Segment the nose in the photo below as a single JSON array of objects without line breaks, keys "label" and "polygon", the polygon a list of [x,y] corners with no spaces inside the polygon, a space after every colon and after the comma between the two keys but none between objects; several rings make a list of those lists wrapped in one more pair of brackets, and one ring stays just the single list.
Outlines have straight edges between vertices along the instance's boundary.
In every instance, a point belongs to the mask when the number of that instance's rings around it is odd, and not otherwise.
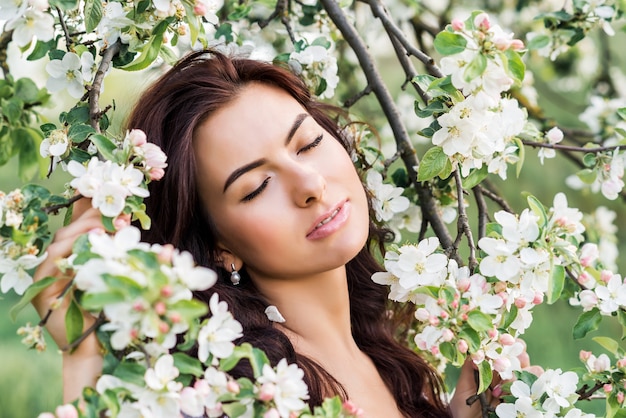
[{"label": "nose", "polygon": [[287,174],[291,179],[291,184],[293,199],[297,206],[302,207],[307,207],[318,201],[322,200],[326,189],[326,182],[325,178],[322,174],[316,167],[301,163],[295,162]]}]

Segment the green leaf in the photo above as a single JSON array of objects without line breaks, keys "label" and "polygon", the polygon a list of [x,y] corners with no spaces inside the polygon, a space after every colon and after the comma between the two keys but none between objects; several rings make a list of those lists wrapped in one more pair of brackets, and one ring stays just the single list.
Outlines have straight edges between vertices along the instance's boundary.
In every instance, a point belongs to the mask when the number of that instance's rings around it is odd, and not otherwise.
[{"label": "green leaf", "polygon": [[91,142],[95,145],[104,158],[111,161],[116,162],[116,158],[114,152],[117,148],[116,144],[109,139],[105,136],[100,134],[93,134],[90,138]]},{"label": "green leaf", "polygon": [[86,309],[90,311],[97,311],[101,309],[105,306],[109,304],[113,304],[125,301],[127,300],[126,296],[123,292],[115,290],[115,291],[96,293],[88,293],[83,295],[81,299],[81,305]]},{"label": "green leaf", "polygon": [[38,41],[30,54],[27,58],[28,61],[35,61],[45,57],[48,52],[52,49],[56,47],[56,39],[52,39],[47,42]]},{"label": "green leaf", "polygon": [[435,37],[434,44],[435,48],[439,54],[444,55],[444,56],[457,54],[463,52],[466,48],[467,40],[461,35],[446,31],[442,31]]},{"label": "green leaf", "polygon": [[583,162],[586,167],[593,167],[595,166],[597,161],[597,157],[595,153],[586,153],[583,157]]},{"label": "green leaf", "polygon": [[524,79],[525,75],[525,65],[519,53],[515,51],[508,49],[505,53],[507,60],[507,66],[506,64],[508,74],[515,80],[515,84],[519,86]]},{"label": "green leaf", "polygon": [[174,365],[181,373],[186,374],[190,374],[197,377],[201,376],[204,372],[202,364],[198,359],[181,352],[177,352],[172,355],[174,361]]},{"label": "green leaf", "polygon": [[113,373],[113,375],[128,383],[132,383],[138,386],[143,387],[145,384],[144,376],[146,371],[146,367],[139,363],[123,361],[118,365]]},{"label": "green leaf", "polygon": [[518,148],[518,156],[519,158],[516,164],[516,178],[519,178],[525,159],[525,148],[522,141],[519,137],[515,137],[514,140]]},{"label": "green leaf", "polygon": [[491,330],[493,327],[492,318],[488,315],[478,310],[473,310],[468,313],[468,318],[467,322],[474,330],[478,332]]},{"label": "green leaf", "polygon": [[548,217],[547,219],[547,214],[543,205],[536,197],[530,195],[527,197],[527,201],[530,208],[540,219],[540,227],[545,226],[547,223]]},{"label": "green leaf", "polygon": [[626,107],[622,107],[624,108],[620,108],[616,111],[618,115],[621,119],[626,120]]},{"label": "green leaf", "polygon": [[89,114],[89,108],[86,106],[76,106],[69,111],[65,116],[64,120],[68,125],[81,124],[85,124],[89,122],[90,115]]},{"label": "green leaf", "polygon": [[199,318],[203,316],[208,312],[208,308],[206,304],[195,299],[190,300],[183,300],[176,302],[170,306],[170,310],[180,313],[183,317],[188,318]]},{"label": "green leaf", "polygon": [[16,81],[15,86],[15,90],[14,94],[24,102],[29,103],[35,102],[38,98],[39,94],[39,90],[36,84],[29,78],[21,78]]},{"label": "green leaf", "polygon": [[477,54],[472,60],[466,68],[463,74],[464,80],[468,82],[480,77],[483,74],[487,67],[487,58],[482,54]]},{"label": "green leaf", "polygon": [[470,174],[466,178],[462,179],[462,187],[467,190],[472,188],[479,184],[483,180],[487,177],[488,173],[488,169],[487,165],[483,165],[480,169],[476,169],[472,170]]},{"label": "green leaf", "polygon": [[68,133],[68,138],[74,143],[80,143],[84,141],[89,135],[96,132],[94,128],[89,125],[85,124],[76,124],[69,127]]},{"label": "green leaf", "polygon": [[598,336],[591,339],[600,345],[608,351],[618,357],[620,356],[619,350],[620,351],[619,343],[611,338],[602,336]]},{"label": "green leaf", "polygon": [[56,277],[48,276],[34,283],[28,287],[18,303],[17,303],[10,309],[9,313],[12,321],[15,321],[19,312],[32,301],[33,298],[37,296],[40,292],[49,286],[57,280]]},{"label": "green leaf", "polygon": [[172,19],[173,18],[168,18],[158,23],[153,31],[149,42],[144,47],[140,55],[132,62],[119,68],[129,71],[138,71],[147,68],[158,56],[163,40],[163,34],[167,28]]},{"label": "green leaf", "polygon": [[510,309],[505,315],[503,318],[503,322],[502,323],[501,328],[506,329],[508,329],[513,322],[517,317],[518,313],[518,309],[516,305],[512,304]]},{"label": "green leaf", "polygon": [[66,11],[71,10],[77,8],[78,4],[78,0],[51,0],[50,3],[51,6],[56,6]]},{"label": "green leaf", "polygon": [[230,418],[236,418],[241,416],[245,414],[248,408],[242,403],[237,402],[235,403],[226,403],[222,404],[222,409],[226,415]]},{"label": "green leaf", "polygon": [[561,265],[554,265],[552,268],[552,272],[551,277],[548,283],[547,300],[547,304],[552,304],[559,299],[564,287],[565,279],[565,268]]},{"label": "green leaf", "polygon": [[532,39],[527,42],[526,46],[528,50],[534,50],[541,49],[549,45],[550,43],[550,37],[546,35],[539,35],[532,38]]},{"label": "green leaf", "polygon": [[13,97],[8,100],[2,98],[1,105],[1,109],[0,113],[4,116],[10,125],[17,125],[22,114],[23,108],[23,103],[17,97]]},{"label": "green leaf", "polygon": [[577,177],[582,181],[587,184],[592,184],[596,181],[597,175],[596,171],[591,169],[586,169],[580,170],[580,171],[576,173]]},{"label": "green leaf", "polygon": [[46,161],[40,157],[39,148],[43,138],[40,132],[31,128],[21,128],[14,131],[14,135],[15,135],[19,151],[18,166],[18,175],[23,182],[33,178],[37,173],[41,174],[40,161]]},{"label": "green leaf", "polygon": [[429,103],[424,109],[420,109],[418,101],[415,101],[415,105],[414,107],[416,115],[421,118],[426,118],[434,115],[443,113],[447,112],[448,108],[442,101],[438,100],[434,100]]},{"label": "green leaf", "polygon": [[493,373],[489,364],[486,360],[477,365],[479,373],[479,385],[477,393],[482,393],[488,388],[491,383],[493,377]]},{"label": "green leaf", "polygon": [[425,153],[420,162],[418,169],[418,181],[427,181],[439,175],[444,169],[448,160],[448,158],[441,147],[432,147]]},{"label": "green leaf", "polygon": [[464,326],[459,333],[459,338],[465,340],[468,344],[469,352],[473,353],[478,351],[480,348],[481,340],[479,334],[475,330],[468,326]]},{"label": "green leaf", "polygon": [[78,339],[82,335],[83,327],[83,315],[81,310],[79,306],[74,299],[72,299],[69,306],[65,316],[65,323],[67,334],[67,339],[69,343],[71,343]]},{"label": "green leaf", "polygon": [[93,32],[100,22],[103,16],[103,3],[100,1],[86,1],[84,7],[84,20],[87,33],[88,32]]},{"label": "green leaf", "polygon": [[598,308],[593,308],[592,310],[582,313],[579,317],[574,327],[573,331],[573,335],[574,339],[580,339],[585,337],[589,332],[597,329],[602,319],[601,314]]}]

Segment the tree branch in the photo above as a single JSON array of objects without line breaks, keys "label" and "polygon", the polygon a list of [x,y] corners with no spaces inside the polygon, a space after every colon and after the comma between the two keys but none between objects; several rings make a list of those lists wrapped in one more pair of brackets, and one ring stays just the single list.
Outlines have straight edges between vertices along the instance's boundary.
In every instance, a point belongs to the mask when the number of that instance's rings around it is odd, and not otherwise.
[{"label": "tree branch", "polygon": [[400,28],[391,20],[386,12],[382,3],[378,0],[360,0],[367,3],[370,7],[375,17],[379,18],[388,34],[394,37],[399,41],[409,54],[413,55],[424,64],[429,74],[439,78],[444,76],[436,65],[434,59],[412,45],[408,40]]},{"label": "tree branch", "polygon": [[486,226],[489,220],[488,208],[481,188],[476,186],[472,189],[475,198],[478,210],[478,240],[486,235]]},{"label": "tree branch", "polygon": [[119,40],[108,47],[103,53],[101,62],[97,70],[91,87],[89,91],[89,104],[90,124],[98,133],[100,132],[99,121],[102,116],[99,106],[99,101],[101,89],[104,78],[110,67],[113,59],[120,49],[120,42]]},{"label": "tree branch", "polygon": [[458,252],[459,245],[464,235],[466,236],[470,252],[468,265],[471,274],[478,264],[476,257],[476,249],[473,237],[464,203],[464,190],[462,186],[462,180],[460,172],[457,168],[454,172],[457,193],[458,209],[457,232],[457,236],[454,242],[454,246],[452,248],[453,254],[457,254]]},{"label": "tree branch", "polygon": [[10,69],[8,65],[8,54],[7,52],[9,43],[12,40],[13,30],[9,31],[0,33],[0,67],[2,70],[5,80],[10,73]]},{"label": "tree branch", "polygon": [[73,196],[65,203],[55,205],[47,206],[43,208],[44,212],[48,214],[57,214],[60,209],[66,208],[70,206],[75,202],[82,198],[83,197],[81,194],[77,194]]},{"label": "tree branch", "polygon": [[547,148],[556,150],[560,150],[573,152],[596,153],[626,149],[626,145],[613,146],[607,147],[601,147],[589,148],[556,144],[543,143],[525,140],[521,141],[525,145],[537,148]]},{"label": "tree branch", "polygon": [[408,133],[401,121],[399,113],[391,96],[382,79],[366,46],[354,27],[348,21],[344,13],[334,0],[321,0],[323,7],[355,53],[363,70],[368,82],[377,98],[394,134],[397,146],[407,170],[409,178],[414,185],[418,193],[423,214],[431,225],[444,248],[450,248],[453,242],[446,225],[438,214],[436,203],[427,184],[418,182],[416,168],[419,162],[409,139]]},{"label": "tree branch", "polygon": [[63,31],[66,41],[66,46],[69,52],[70,49],[71,50],[74,43],[68,29],[64,19],[63,13],[59,7],[55,7],[56,10],[59,17],[59,21]]},{"label": "tree branch", "polygon": [[510,213],[515,213],[506,200],[492,191],[486,187],[482,185],[478,185],[474,187],[479,189],[482,195],[486,196],[497,204],[504,210]]},{"label": "tree branch", "polygon": [[368,86],[359,92],[355,95],[344,102],[343,107],[345,108],[349,108],[355,104],[357,102],[363,97],[370,94],[372,92],[372,88],[368,85]]}]

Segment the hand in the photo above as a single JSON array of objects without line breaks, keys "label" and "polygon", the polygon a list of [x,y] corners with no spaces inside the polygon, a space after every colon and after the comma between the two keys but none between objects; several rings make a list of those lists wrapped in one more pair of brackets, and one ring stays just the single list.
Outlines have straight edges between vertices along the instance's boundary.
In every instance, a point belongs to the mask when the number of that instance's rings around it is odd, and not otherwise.
[{"label": "hand", "polygon": [[[32,303],[39,314],[43,319],[52,307],[59,303],[50,313],[46,322],[46,328],[58,347],[62,348],[68,345],[65,323],[65,317],[69,304],[71,295],[67,295],[60,301],[59,296],[68,285],[72,278],[71,274],[60,271],[57,265],[58,261],[71,255],[74,242],[82,235],[95,229],[104,230],[99,211],[91,207],[91,202],[87,199],[81,199],[74,203],[72,222],[68,225],[58,230],[53,241],[47,249],[47,257],[34,273],[34,280],[38,281],[45,277],[52,276],[59,279],[45,289],[33,299]],[[80,396],[84,386],[93,386],[102,369],[102,358],[100,346],[94,333],[90,333],[78,346],[73,352],[63,351],[63,369],[64,399],[69,402]],[[83,316],[84,331],[95,323],[95,318],[86,312]],[[129,215],[122,215],[115,222],[116,227],[121,227],[129,224]]]}]

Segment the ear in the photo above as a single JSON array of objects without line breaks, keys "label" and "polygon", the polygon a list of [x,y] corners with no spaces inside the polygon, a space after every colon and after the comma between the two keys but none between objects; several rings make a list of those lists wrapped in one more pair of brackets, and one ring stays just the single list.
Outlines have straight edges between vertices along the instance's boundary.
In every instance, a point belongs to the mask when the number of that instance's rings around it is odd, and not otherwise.
[{"label": "ear", "polygon": [[231,272],[233,269],[233,265],[235,270],[240,270],[243,266],[243,261],[231,251],[225,247],[218,243],[218,258],[221,265],[226,271]]}]

